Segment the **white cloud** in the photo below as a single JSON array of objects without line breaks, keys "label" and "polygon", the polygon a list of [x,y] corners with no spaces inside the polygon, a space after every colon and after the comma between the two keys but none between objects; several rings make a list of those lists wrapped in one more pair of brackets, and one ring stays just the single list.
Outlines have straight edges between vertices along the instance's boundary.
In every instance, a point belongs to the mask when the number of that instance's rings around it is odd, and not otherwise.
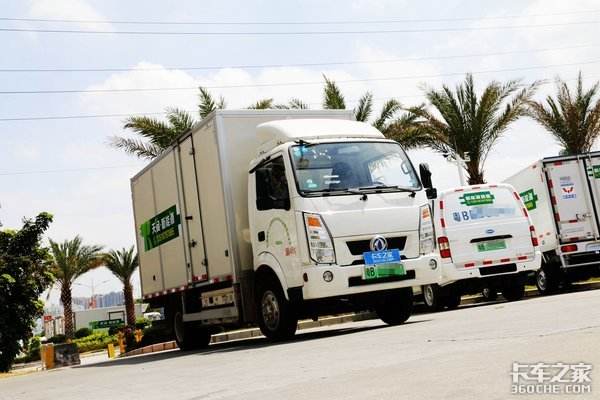
[{"label": "white cloud", "polygon": [[81,29],[96,30],[104,30],[109,31],[115,28],[110,23],[101,23],[101,21],[106,21],[106,18],[85,0],[29,0],[29,16],[33,18],[56,19],[75,20],[98,21],[98,22],[81,23],[70,25]]}]

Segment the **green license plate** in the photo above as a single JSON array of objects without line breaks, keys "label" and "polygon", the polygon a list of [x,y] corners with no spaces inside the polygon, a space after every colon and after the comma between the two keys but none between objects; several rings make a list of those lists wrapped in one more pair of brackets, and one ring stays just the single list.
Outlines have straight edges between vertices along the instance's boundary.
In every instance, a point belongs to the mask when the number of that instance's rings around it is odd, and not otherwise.
[{"label": "green license plate", "polygon": [[505,240],[494,240],[492,241],[482,242],[477,244],[477,250],[480,252],[507,249]]},{"label": "green license plate", "polygon": [[389,264],[365,265],[363,272],[363,279],[366,280],[396,276],[402,276],[406,274],[403,264]]}]

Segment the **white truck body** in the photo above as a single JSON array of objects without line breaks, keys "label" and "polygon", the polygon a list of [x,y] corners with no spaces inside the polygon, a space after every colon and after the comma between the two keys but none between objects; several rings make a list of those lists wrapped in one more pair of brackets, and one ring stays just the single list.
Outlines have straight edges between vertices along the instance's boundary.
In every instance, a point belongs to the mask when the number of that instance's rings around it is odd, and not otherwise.
[{"label": "white truck body", "polygon": [[505,180],[516,188],[523,199],[534,223],[544,257],[543,266],[557,265],[565,271],[580,267],[584,269],[596,269],[600,263],[600,218],[598,213],[600,205],[600,153],[593,152],[581,155],[549,157],[538,161]]},{"label": "white truck body", "polygon": [[446,306],[450,308],[456,307],[460,301],[460,295],[476,293],[486,289],[494,292],[501,291],[508,300],[517,300],[522,296],[527,275],[540,267],[541,255],[533,225],[523,203],[513,187],[507,184],[484,184],[456,188],[443,191],[432,201],[438,248],[442,260],[440,281],[435,285],[426,285],[422,290],[425,303],[429,308],[440,309]]},{"label": "white truck body", "polygon": [[[193,128],[133,178],[131,182],[143,297],[153,304],[178,310],[182,323],[200,322],[204,325],[240,325],[254,323],[257,317],[256,290],[266,275],[275,276],[287,301],[311,306],[302,307],[301,315],[318,316],[330,300],[377,293],[429,283],[438,280],[437,259],[432,246],[421,252],[420,207],[426,206],[427,200],[410,161],[395,142],[385,139],[381,133],[369,125],[355,122],[350,111],[272,110],[244,111],[216,111]],[[343,180],[332,171],[302,168],[310,161],[302,155],[324,148],[310,157],[315,160],[327,151],[327,146],[346,148],[350,153],[338,157],[359,157],[360,152],[353,152],[363,145],[372,147],[393,146],[394,155],[403,159],[399,176],[410,176],[415,189],[373,188],[362,191],[345,188],[331,189]],[[385,279],[366,281],[363,253],[369,251],[369,242],[375,235],[382,235],[403,254],[398,275]],[[285,184],[285,201],[261,198],[263,192]],[[313,186],[318,179],[330,186],[302,194],[299,184]],[[273,187],[265,189],[261,180],[259,189],[256,181],[265,177],[272,179]]]}]

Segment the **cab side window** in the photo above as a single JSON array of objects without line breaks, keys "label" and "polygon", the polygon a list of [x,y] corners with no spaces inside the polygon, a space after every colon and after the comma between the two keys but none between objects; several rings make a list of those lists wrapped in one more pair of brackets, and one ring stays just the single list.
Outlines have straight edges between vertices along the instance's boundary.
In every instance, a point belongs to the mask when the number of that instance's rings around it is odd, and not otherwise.
[{"label": "cab side window", "polygon": [[284,161],[282,155],[276,158],[263,164],[255,171],[256,187],[256,206],[258,210],[282,209],[286,210],[290,210],[290,200],[287,180],[286,178]]}]

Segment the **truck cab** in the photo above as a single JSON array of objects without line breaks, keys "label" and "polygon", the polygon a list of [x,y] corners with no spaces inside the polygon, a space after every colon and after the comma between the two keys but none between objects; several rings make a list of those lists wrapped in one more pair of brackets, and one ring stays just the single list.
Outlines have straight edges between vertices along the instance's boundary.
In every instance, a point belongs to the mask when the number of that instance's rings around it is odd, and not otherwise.
[{"label": "truck cab", "polygon": [[[379,131],[367,124],[351,121],[327,120],[286,120],[265,123],[257,127],[257,134],[262,143],[259,156],[251,162],[248,184],[250,230],[257,284],[256,295],[259,322],[266,336],[279,336],[274,330],[283,323],[288,323],[293,331],[298,316],[315,317],[329,311],[375,309],[383,320],[390,323],[404,322],[409,317],[412,304],[410,287],[438,280],[439,257],[434,253],[433,225],[425,190],[411,162],[399,144],[384,137]],[[289,322],[281,315],[281,309],[295,309],[296,314]],[[376,257],[388,257],[388,262],[377,263]],[[279,315],[282,321],[274,321],[275,315]]]}]

